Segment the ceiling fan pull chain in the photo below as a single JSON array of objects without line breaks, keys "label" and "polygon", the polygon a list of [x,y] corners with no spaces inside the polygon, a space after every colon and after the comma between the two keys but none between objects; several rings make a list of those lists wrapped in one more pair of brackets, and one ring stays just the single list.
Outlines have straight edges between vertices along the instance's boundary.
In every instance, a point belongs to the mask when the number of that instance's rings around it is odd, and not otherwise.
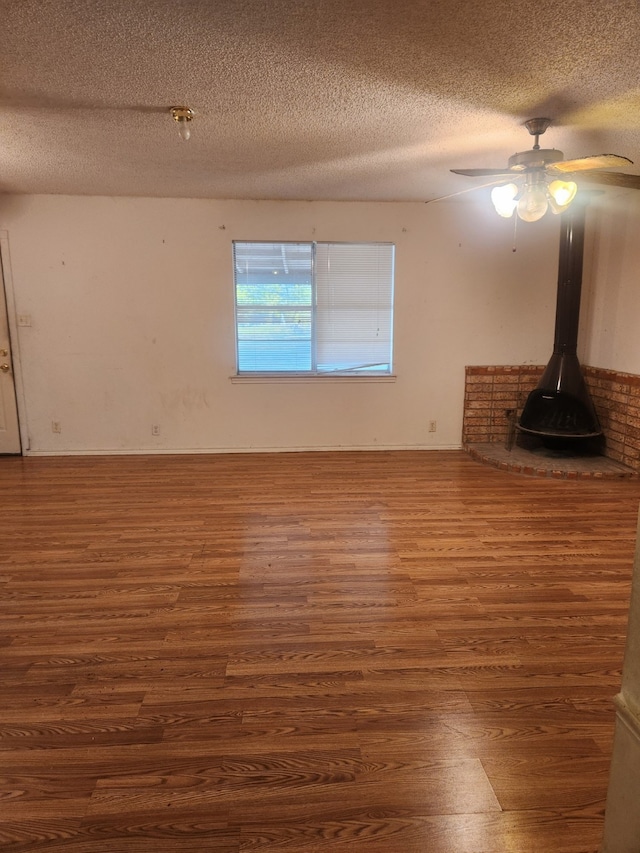
[{"label": "ceiling fan pull chain", "polygon": [[516,253],[517,249],[517,226],[519,217],[515,215],[514,220],[513,239],[512,252]]}]

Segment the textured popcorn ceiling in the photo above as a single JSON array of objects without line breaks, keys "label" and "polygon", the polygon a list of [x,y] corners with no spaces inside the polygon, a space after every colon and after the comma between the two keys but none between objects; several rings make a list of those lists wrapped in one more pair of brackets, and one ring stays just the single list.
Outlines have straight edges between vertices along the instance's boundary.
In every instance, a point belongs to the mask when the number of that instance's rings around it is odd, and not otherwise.
[{"label": "textured popcorn ceiling", "polygon": [[[0,192],[234,198],[366,200],[427,200],[475,186],[481,181],[449,174],[450,167],[503,166],[510,155],[534,143],[521,122],[533,116],[549,116],[555,120],[542,145],[562,149],[568,158],[604,152],[626,155],[640,165],[640,16],[638,0],[413,0],[11,0],[0,0]],[[196,111],[191,142],[181,141],[167,109],[185,103]]]}]

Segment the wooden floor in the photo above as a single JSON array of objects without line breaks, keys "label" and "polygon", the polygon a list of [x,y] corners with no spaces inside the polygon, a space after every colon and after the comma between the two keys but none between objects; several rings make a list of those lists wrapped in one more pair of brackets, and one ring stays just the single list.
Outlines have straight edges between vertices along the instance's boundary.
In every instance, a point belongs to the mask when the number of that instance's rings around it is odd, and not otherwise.
[{"label": "wooden floor", "polygon": [[369,853],[595,853],[600,844],[614,720],[612,700],[620,681],[640,485],[639,481],[565,481],[528,478],[482,466],[461,452],[344,453],[0,459],[0,662],[0,850],[78,853],[365,851]]}]

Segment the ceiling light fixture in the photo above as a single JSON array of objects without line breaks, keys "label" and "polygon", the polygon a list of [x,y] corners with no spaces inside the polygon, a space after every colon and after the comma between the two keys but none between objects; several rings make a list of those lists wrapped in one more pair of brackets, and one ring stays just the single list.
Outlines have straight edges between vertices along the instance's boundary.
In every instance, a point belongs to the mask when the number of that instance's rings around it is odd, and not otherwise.
[{"label": "ceiling light fixture", "polygon": [[184,106],[178,106],[170,108],[170,112],[173,118],[177,123],[180,136],[184,141],[189,141],[191,134],[191,129],[190,124],[193,119],[195,114],[191,108]]},{"label": "ceiling light fixture", "polygon": [[515,209],[519,218],[528,222],[534,222],[543,217],[549,208],[556,214],[561,213],[568,208],[575,197],[578,189],[577,184],[572,181],[553,180],[548,181],[542,172],[532,172],[524,176],[524,184],[520,186],[513,182],[495,187],[491,193],[492,202],[497,213],[501,216],[507,218],[511,217]]}]

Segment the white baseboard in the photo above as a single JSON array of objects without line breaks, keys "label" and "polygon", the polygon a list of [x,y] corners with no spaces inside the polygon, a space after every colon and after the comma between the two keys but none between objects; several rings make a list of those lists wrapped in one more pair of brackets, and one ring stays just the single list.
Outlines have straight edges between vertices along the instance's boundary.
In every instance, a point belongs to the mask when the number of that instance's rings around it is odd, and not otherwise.
[{"label": "white baseboard", "polygon": [[28,450],[23,454],[30,457],[45,456],[119,455],[160,455],[260,453],[337,452],[378,451],[449,451],[462,450],[462,444],[450,445],[379,445],[346,446],[257,447],[221,447],[199,448],[156,448],[144,447],[127,449],[113,448],[46,450]]}]

